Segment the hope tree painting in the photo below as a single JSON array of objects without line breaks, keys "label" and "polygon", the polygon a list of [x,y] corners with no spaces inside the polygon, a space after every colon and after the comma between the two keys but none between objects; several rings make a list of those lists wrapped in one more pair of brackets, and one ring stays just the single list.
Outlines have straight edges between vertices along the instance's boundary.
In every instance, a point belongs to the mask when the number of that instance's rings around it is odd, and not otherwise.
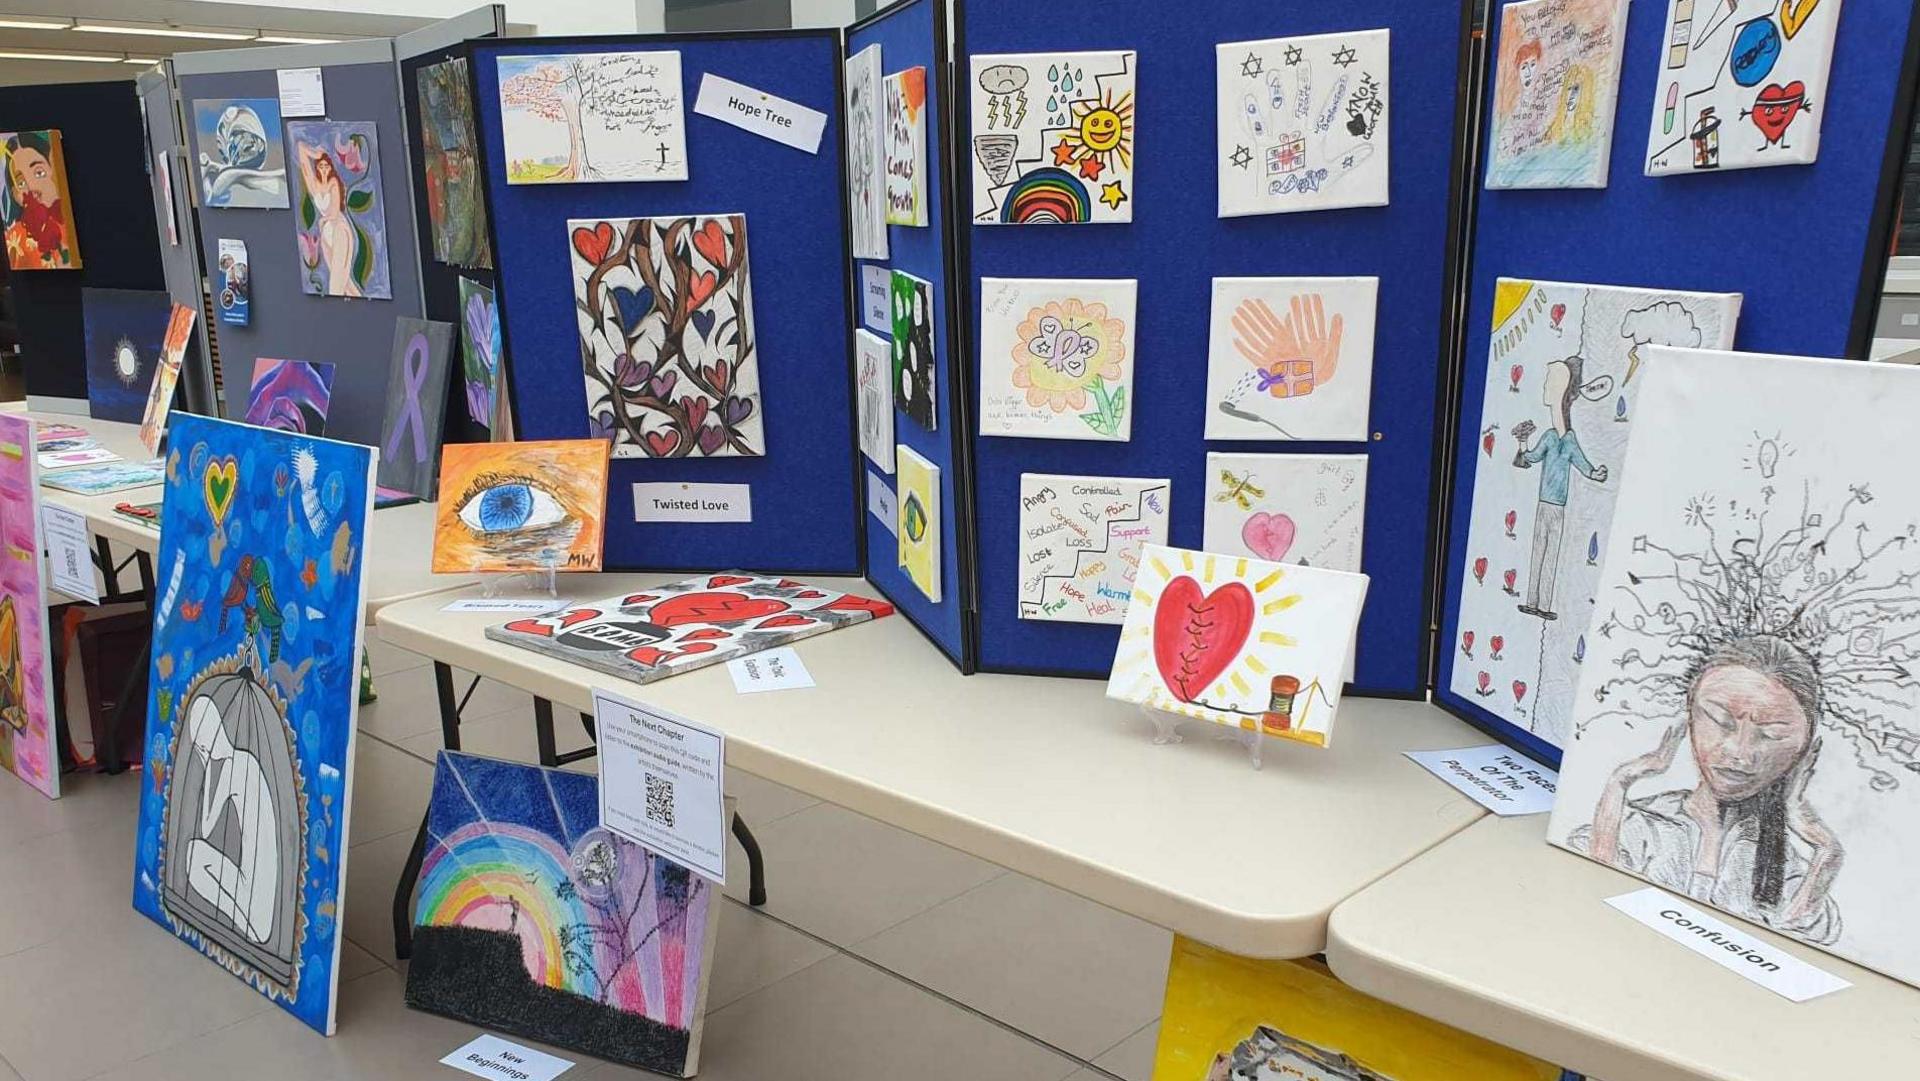
[{"label": "hope tree painting", "polygon": [[679,52],[566,53],[562,54],[500,57],[497,61],[502,132],[509,184],[688,179]]},{"label": "hope tree painting", "polygon": [[373,299],[391,299],[386,238],[375,123],[371,122],[315,121],[288,123],[287,132],[298,167],[299,189],[295,221],[304,292],[317,295]]}]

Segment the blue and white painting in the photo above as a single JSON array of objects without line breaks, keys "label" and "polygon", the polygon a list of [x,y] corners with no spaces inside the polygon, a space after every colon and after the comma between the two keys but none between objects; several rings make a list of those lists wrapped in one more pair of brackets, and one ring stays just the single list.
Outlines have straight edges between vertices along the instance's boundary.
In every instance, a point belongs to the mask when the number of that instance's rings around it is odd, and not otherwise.
[{"label": "blue and white painting", "polygon": [[276,98],[198,100],[193,103],[196,151],[195,169],[200,181],[203,208],[289,208],[289,201],[281,115]]},{"label": "blue and white painting", "polygon": [[171,300],[165,291],[86,288],[81,291],[89,409],[91,417],[137,424],[142,420],[149,392],[161,353],[171,314]]}]

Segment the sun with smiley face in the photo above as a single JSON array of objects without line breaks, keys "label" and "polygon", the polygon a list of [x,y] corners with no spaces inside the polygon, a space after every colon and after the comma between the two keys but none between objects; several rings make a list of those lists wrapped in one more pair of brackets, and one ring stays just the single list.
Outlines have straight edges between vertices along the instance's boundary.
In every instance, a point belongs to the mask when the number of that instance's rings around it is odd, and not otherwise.
[{"label": "sun with smiley face", "polygon": [[1054,149],[1055,165],[1073,167],[1085,179],[1098,182],[1106,171],[1116,166],[1130,172],[1132,168],[1134,131],[1134,102],[1131,90],[1117,95],[1111,87],[1098,98],[1076,101],[1071,104],[1069,126],[1062,130]]}]

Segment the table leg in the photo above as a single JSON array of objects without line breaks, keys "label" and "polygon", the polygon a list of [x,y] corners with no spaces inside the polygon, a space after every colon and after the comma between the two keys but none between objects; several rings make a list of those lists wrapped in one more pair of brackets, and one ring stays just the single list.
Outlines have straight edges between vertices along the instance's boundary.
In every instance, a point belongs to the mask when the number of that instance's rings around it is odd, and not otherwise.
[{"label": "table leg", "polygon": [[136,551],[136,564],[141,583],[143,593],[150,611],[157,602],[156,586],[153,567],[149,553],[142,551]]},{"label": "table leg", "polygon": [[753,907],[763,907],[767,901],[764,864],[761,851],[756,839],[737,812],[732,819],[732,833],[741,844],[748,858],[749,876],[749,904]]},{"label": "table leg", "polygon": [[106,594],[110,596],[118,594],[116,569],[112,557],[110,544],[106,536],[95,536],[96,556],[101,571]]},{"label": "table leg", "polygon": [[534,711],[539,764],[544,767],[556,768],[562,764],[557,749],[557,743],[554,725],[552,704],[548,699],[536,697],[534,701]]},{"label": "table leg", "polygon": [[[135,707],[133,690],[136,682],[151,662],[151,637],[135,662],[127,671],[113,708],[104,725],[104,731],[96,732],[94,756],[98,769],[105,774],[116,775],[127,769],[119,742],[119,734],[125,710]],[[145,711],[146,699],[143,695],[138,703],[138,708]]]},{"label": "table leg", "polygon": [[443,747],[450,750],[461,750],[460,725],[460,704],[456,702],[454,685],[451,667],[444,663],[436,661],[434,667],[443,734]]}]

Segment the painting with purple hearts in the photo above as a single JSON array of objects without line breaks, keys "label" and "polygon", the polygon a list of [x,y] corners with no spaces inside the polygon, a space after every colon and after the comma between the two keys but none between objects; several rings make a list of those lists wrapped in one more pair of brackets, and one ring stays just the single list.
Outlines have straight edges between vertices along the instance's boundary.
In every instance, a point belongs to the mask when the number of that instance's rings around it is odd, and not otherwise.
[{"label": "painting with purple hearts", "polygon": [[402,317],[397,319],[382,429],[377,475],[381,495],[391,493],[425,499],[432,495],[437,472],[445,412],[454,325],[449,323]]},{"label": "painting with purple hearts", "polygon": [[301,434],[317,436],[323,434],[330,401],[335,368],[331,363],[258,358],[255,362],[244,419],[248,424]]}]

